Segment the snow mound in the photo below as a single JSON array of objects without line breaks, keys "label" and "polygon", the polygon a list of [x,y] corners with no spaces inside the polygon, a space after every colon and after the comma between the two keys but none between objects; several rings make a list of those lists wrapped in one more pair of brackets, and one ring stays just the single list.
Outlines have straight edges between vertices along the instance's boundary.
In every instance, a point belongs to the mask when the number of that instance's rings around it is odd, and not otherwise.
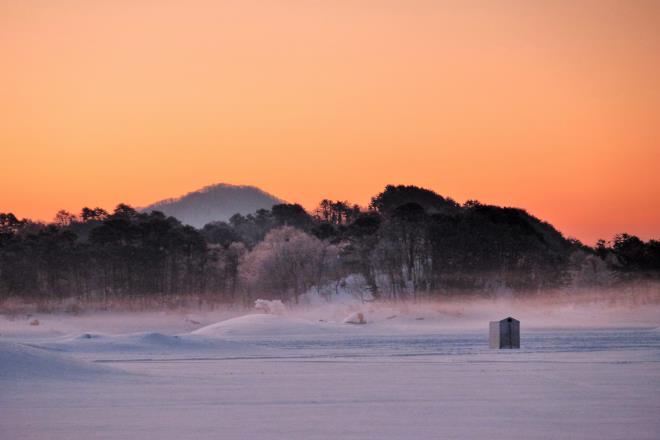
[{"label": "snow mound", "polygon": [[36,348],[21,344],[6,342],[0,342],[0,380],[31,379],[43,378],[77,380],[88,377],[116,373],[120,373],[110,368],[85,362],[70,358],[42,349]]},{"label": "snow mound", "polygon": [[360,312],[355,312],[350,315],[342,321],[346,324],[366,324],[366,321],[364,317],[364,314]]},{"label": "snow mound", "polygon": [[170,336],[160,333],[152,332],[121,335],[110,335],[94,333],[83,333],[76,336],[63,338],[58,341],[39,345],[63,351],[67,351],[74,348],[93,348],[109,350],[116,349],[141,349],[149,347],[155,347],[162,348],[175,347],[182,344],[178,336]]},{"label": "snow mound", "polygon": [[62,352],[77,353],[113,354],[130,353],[153,354],[171,354],[194,351],[223,350],[236,348],[234,344],[187,334],[181,335],[168,335],[156,332],[149,332],[120,335],[113,335],[89,333],[84,333],[71,337],[62,338],[52,341],[43,341],[39,343],[38,347]]},{"label": "snow mound", "polygon": [[207,336],[264,336],[297,335],[324,334],[333,329],[334,325],[329,323],[317,322],[313,322],[302,319],[277,315],[263,314],[249,314],[210,325],[196,330],[191,334]]}]

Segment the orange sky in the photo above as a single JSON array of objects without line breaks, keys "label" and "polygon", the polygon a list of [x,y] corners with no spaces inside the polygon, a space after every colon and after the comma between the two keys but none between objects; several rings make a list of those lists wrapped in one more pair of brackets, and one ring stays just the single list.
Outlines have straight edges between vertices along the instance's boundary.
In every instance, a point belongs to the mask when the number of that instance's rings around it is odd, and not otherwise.
[{"label": "orange sky", "polygon": [[0,5],[0,211],[11,211],[19,216],[50,220],[59,208],[77,211],[86,204],[111,208],[121,200],[139,206],[218,182],[256,185],[280,197],[312,208],[323,197],[346,199],[364,204],[387,183],[420,184],[462,202],[470,198],[490,203],[522,207],[588,243],[624,230],[646,239],[660,235],[660,2],[654,1],[341,1],[106,1],[82,0],[57,1],[3,0]]}]

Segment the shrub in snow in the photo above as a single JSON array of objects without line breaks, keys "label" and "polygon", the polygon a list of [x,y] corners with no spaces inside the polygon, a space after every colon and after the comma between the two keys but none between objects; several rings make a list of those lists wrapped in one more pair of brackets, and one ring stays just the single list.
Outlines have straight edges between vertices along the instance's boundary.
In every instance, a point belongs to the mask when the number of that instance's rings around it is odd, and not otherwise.
[{"label": "shrub in snow", "polygon": [[267,314],[274,314],[279,315],[283,314],[286,310],[285,306],[281,300],[271,300],[257,299],[255,302],[255,309],[262,311]]},{"label": "shrub in snow", "polygon": [[366,324],[366,321],[362,312],[357,312],[348,316],[344,321],[344,323],[351,324]]}]

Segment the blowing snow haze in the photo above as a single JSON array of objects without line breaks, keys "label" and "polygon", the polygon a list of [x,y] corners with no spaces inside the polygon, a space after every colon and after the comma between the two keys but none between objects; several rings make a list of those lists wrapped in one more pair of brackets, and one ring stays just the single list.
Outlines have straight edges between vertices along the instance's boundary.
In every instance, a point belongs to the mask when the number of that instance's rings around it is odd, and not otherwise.
[{"label": "blowing snow haze", "polygon": [[163,200],[147,206],[143,211],[160,211],[169,216],[175,217],[184,223],[201,229],[205,224],[215,221],[227,221],[233,215],[237,213],[245,215],[261,209],[271,209],[274,205],[284,203],[282,200],[256,187],[225,184],[211,185],[177,198]]}]

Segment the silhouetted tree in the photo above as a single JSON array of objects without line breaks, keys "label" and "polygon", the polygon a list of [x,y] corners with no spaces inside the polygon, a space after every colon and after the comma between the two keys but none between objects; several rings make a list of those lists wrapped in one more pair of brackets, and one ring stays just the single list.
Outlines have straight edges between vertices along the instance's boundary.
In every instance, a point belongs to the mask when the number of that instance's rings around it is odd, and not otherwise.
[{"label": "silhouetted tree", "polygon": [[397,185],[399,186],[387,185],[385,190],[371,199],[370,208],[382,214],[387,214],[398,207],[407,203],[416,203],[422,207],[429,213],[449,212],[454,211],[459,208],[458,204],[453,200],[449,198],[445,198],[430,190],[413,186]]},{"label": "silhouetted tree", "polygon": [[231,245],[232,243],[241,241],[241,237],[231,225],[225,222],[211,222],[213,223],[206,224],[201,231],[202,234],[208,243],[218,244],[225,248]]},{"label": "silhouetted tree", "polygon": [[54,222],[57,226],[61,227],[65,227],[69,226],[77,220],[77,217],[73,214],[65,210],[60,210],[55,214]]},{"label": "silhouetted tree", "polygon": [[300,204],[279,204],[272,207],[271,212],[273,218],[277,226],[290,226],[307,231],[312,225],[312,218],[304,209]]},{"label": "silhouetted tree", "polygon": [[81,211],[80,217],[83,222],[96,221],[101,221],[107,218],[108,214],[105,210],[99,207],[93,208],[83,207]]},{"label": "silhouetted tree", "polygon": [[317,220],[333,225],[345,225],[350,223],[358,217],[361,211],[358,205],[353,204],[353,206],[346,201],[334,201],[327,199],[323,199],[319,204],[316,210],[316,216]]}]

